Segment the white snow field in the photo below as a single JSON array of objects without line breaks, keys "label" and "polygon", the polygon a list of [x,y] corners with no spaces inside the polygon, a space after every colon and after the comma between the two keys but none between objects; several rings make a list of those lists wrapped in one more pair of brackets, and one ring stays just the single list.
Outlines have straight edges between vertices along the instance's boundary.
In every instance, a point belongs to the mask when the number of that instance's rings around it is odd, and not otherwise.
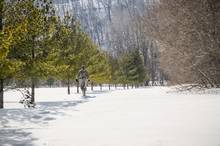
[{"label": "white snow field", "polygon": [[17,92],[12,91],[5,93],[5,109],[0,110],[0,145],[3,146],[220,146],[220,93],[218,89],[216,92],[192,93],[184,93],[170,92],[174,89],[167,87],[151,87],[147,88],[123,90],[121,89],[110,91],[106,89],[99,91],[98,88],[94,91],[89,91],[88,95],[85,99],[80,94],[76,94],[74,90],[69,96],[66,93],[67,88],[42,88],[36,89],[36,95],[37,107],[34,109],[24,109],[22,105],[18,103],[20,96]]}]

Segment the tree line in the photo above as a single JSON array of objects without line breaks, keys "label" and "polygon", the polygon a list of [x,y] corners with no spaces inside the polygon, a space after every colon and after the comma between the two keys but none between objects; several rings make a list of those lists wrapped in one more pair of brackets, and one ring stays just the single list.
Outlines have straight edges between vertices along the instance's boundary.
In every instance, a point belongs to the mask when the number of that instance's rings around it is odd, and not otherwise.
[{"label": "tree line", "polygon": [[145,34],[145,28],[146,24],[144,21],[147,11],[150,6],[154,4],[152,0],[137,0],[133,1],[129,0],[72,0],[68,1],[64,0],[54,0],[56,8],[57,15],[63,15],[67,13],[76,17],[80,21],[82,28],[91,38],[94,42],[104,50],[108,51],[111,54],[116,58],[120,58],[125,54],[134,50],[138,50],[144,63],[144,67],[153,85],[159,82],[163,83],[166,78],[165,74],[159,66],[159,48],[157,44],[150,36]]},{"label": "tree line", "polygon": [[52,1],[50,0],[21,0],[7,1],[1,0],[0,3],[0,108],[3,108],[4,96],[4,91],[8,88],[28,87],[31,88],[31,98],[32,102],[35,102],[35,89],[40,81],[57,80],[61,80],[66,82],[68,94],[70,94],[70,88],[71,84],[75,79],[78,71],[82,65],[86,66],[90,75],[90,80],[94,83],[101,84],[105,83],[114,84],[128,84],[137,85],[144,82],[146,75],[142,62],[142,59],[139,51],[131,51],[121,57],[124,59],[118,59],[111,54],[100,49],[81,28],[81,24],[72,16],[67,14],[63,17],[58,17],[55,13]]},{"label": "tree line", "polygon": [[[220,23],[219,19],[220,15],[220,4],[219,0],[196,0],[192,1],[180,0],[104,0],[87,0],[84,4],[84,0],[77,0],[72,2],[74,12],[82,24],[84,30],[90,35],[94,42],[110,51],[117,59],[133,50],[138,49],[143,60],[145,69],[152,83],[156,81],[164,82],[164,80],[169,81],[169,84],[173,85],[180,84],[189,84],[193,86],[204,87],[220,87],[220,81]],[[61,11],[65,10],[60,7]]]}]

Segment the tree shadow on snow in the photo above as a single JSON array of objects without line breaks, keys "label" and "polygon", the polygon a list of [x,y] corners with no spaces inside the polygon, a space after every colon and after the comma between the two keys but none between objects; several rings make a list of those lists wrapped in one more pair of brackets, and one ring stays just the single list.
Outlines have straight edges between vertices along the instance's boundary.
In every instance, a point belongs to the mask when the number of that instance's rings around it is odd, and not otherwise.
[{"label": "tree shadow on snow", "polygon": [[33,145],[32,142],[38,139],[35,139],[31,137],[31,133],[30,132],[26,132],[22,129],[1,129],[0,132],[0,144],[11,146],[22,146],[26,145],[31,146]]},{"label": "tree shadow on snow", "polygon": [[45,128],[48,124],[48,122],[55,120],[59,117],[61,117],[66,115],[68,114],[64,111],[68,109],[73,110],[75,109],[73,107],[84,103],[89,102],[88,98],[94,98],[96,97],[87,96],[86,97],[80,100],[72,101],[67,101],[45,102],[37,102],[37,107],[32,109],[4,109],[0,110],[0,144],[18,146],[29,145],[31,146],[33,141],[38,139],[32,137],[30,132],[26,132],[29,130],[26,128]]}]

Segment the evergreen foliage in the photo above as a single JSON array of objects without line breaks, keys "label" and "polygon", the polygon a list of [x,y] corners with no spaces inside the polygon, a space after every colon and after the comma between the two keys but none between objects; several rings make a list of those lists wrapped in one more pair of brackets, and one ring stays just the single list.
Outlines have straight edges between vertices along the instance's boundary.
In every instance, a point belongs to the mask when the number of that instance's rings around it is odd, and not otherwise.
[{"label": "evergreen foliage", "polygon": [[[19,87],[26,86],[31,87],[31,94],[32,102],[35,102],[35,88],[38,82],[43,80],[52,86],[53,82],[56,80],[61,80],[66,82],[68,87],[68,94],[70,94],[70,88],[71,84],[75,79],[78,72],[82,65],[85,65],[89,73],[89,78],[93,83],[100,84],[106,83],[111,84],[133,83],[137,84],[143,82],[145,77],[145,73],[142,60],[138,51],[132,52],[121,58],[116,58],[99,49],[92,41],[86,33],[82,31],[80,25],[75,18],[67,15],[63,18],[56,17],[50,0],[39,0],[7,1],[0,0],[0,7],[0,58],[0,108],[3,108],[3,97],[4,81],[10,79],[16,82]],[[3,18],[4,20],[4,27],[3,24]]]},{"label": "evergreen foliage", "polygon": [[125,83],[136,84],[134,85],[140,84],[144,82],[147,76],[146,77],[146,72],[144,68],[143,62],[139,52],[136,48],[135,50],[133,50],[123,56],[121,61],[120,63],[121,65],[119,73],[118,71],[119,76],[119,80]]}]

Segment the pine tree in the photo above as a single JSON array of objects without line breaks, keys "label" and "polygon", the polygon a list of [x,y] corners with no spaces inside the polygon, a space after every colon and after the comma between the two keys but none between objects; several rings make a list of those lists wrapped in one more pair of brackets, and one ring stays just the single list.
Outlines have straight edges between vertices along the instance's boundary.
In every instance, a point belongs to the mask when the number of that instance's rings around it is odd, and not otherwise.
[{"label": "pine tree", "polygon": [[128,66],[127,65],[128,69],[128,79],[131,83],[138,84],[143,83],[146,78],[146,74],[143,63],[142,59],[138,50],[134,50],[130,55],[129,57]]},{"label": "pine tree", "polygon": [[93,52],[95,53],[93,54],[92,52],[91,55],[92,57],[90,58],[88,66],[88,70],[90,74],[90,80],[94,81],[93,82],[101,84],[106,83],[110,83],[111,81],[111,71],[110,64],[108,62],[107,57],[105,53],[98,50],[97,50]]},{"label": "pine tree", "polygon": [[130,83],[133,84],[137,85],[144,82],[147,76],[143,63],[142,59],[138,50],[136,49],[128,53],[123,56],[121,61],[120,64],[121,65],[120,69],[118,73],[119,77],[119,80],[124,84]]},{"label": "pine tree", "polygon": [[1,108],[5,107],[3,106],[4,100],[3,102],[4,96],[4,81],[9,78],[10,78],[15,74],[18,69],[20,65],[20,62],[19,62],[15,59],[7,57],[10,50],[9,46],[14,42],[16,38],[14,37],[13,36],[14,33],[21,30],[22,26],[22,24],[13,26],[14,27],[8,26],[8,25],[4,23],[4,27],[3,24],[3,18],[5,22],[6,21],[7,21],[7,11],[8,7],[5,2],[6,1],[2,0],[0,2],[0,108]]},{"label": "pine tree", "polygon": [[67,84],[68,90],[67,90],[69,95],[70,93],[70,84],[72,80],[74,80],[78,71],[79,66],[86,62],[82,59],[85,58],[86,54],[84,50],[87,49],[86,46],[88,43],[88,39],[86,34],[82,32],[82,31],[79,26],[79,23],[73,18],[69,16],[65,16],[64,20],[60,20],[57,26],[57,31],[55,35],[54,34],[54,38],[56,42],[56,58],[55,60],[57,68],[58,76],[56,76],[60,79],[64,80]]},{"label": "pine tree", "polygon": [[[53,24],[55,20],[53,17],[53,13],[50,7],[50,2],[46,1],[40,3],[36,3],[33,1],[23,0],[25,1],[12,2],[11,4],[13,7],[8,8],[9,15],[6,24],[7,23],[14,26],[22,24],[22,29],[13,35],[17,38],[15,41],[10,47],[9,58],[16,59],[23,63],[22,64],[19,74],[17,76],[18,79],[26,80],[30,80],[31,84],[31,88],[32,102],[35,102],[35,91],[36,81],[40,79],[45,77],[53,70],[51,62],[49,59],[52,48],[50,47],[51,41],[51,36],[53,32]],[[15,15],[13,18],[9,16],[13,13]]]},{"label": "pine tree", "polygon": [[118,79],[117,75],[119,68],[119,66],[118,59],[114,57],[110,54],[108,54],[107,58],[108,56],[108,59],[109,69],[110,67],[109,71],[110,69],[110,79],[111,77],[110,82],[110,83],[114,84],[118,84],[117,77]]}]

